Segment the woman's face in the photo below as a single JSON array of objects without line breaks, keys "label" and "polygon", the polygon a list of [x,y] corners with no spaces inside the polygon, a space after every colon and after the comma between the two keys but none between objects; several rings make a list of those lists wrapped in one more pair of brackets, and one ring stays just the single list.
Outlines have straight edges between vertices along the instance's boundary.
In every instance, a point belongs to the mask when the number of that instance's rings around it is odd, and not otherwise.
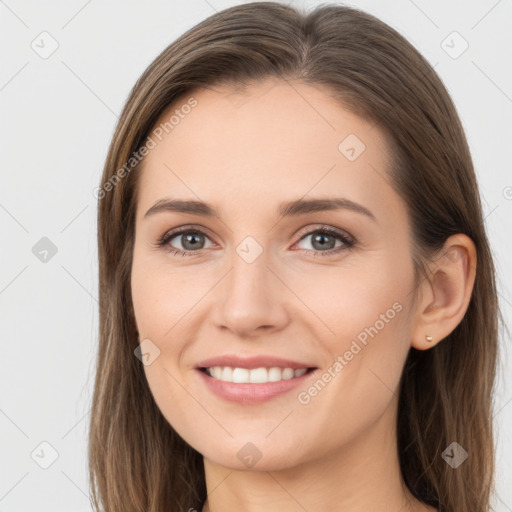
[{"label": "woman's face", "polygon": [[[131,283],[135,317],[145,359],[145,374],[158,407],[180,436],[211,461],[232,468],[284,469],[352,448],[377,424],[384,425],[381,436],[393,434],[399,379],[411,343],[413,274],[409,225],[404,203],[389,184],[386,138],[378,128],[344,109],[320,87],[271,80],[240,92],[226,87],[199,91],[178,101],[165,111],[155,127],[141,173],[137,201],[136,230]],[[206,202],[219,216],[212,215],[196,202]],[[213,378],[198,367],[222,367],[212,370]],[[174,114],[172,127],[160,128]],[[195,202],[172,206],[168,201]],[[300,369],[316,368],[302,375]],[[204,363],[211,358],[226,359]]]}]

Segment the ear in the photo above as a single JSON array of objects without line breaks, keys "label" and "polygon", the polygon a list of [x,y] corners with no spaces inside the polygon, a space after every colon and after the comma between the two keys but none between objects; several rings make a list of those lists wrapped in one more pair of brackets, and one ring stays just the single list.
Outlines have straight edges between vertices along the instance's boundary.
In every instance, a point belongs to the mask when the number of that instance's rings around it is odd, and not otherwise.
[{"label": "ear", "polygon": [[[473,241],[466,235],[459,233],[449,237],[440,251],[428,266],[429,272],[429,279],[424,279],[420,285],[420,296],[414,318],[412,329],[411,345],[418,350],[425,350],[434,346],[445,338],[457,327],[464,317],[471,298],[476,274],[476,250]],[[426,336],[432,336],[432,342],[426,341]]]}]

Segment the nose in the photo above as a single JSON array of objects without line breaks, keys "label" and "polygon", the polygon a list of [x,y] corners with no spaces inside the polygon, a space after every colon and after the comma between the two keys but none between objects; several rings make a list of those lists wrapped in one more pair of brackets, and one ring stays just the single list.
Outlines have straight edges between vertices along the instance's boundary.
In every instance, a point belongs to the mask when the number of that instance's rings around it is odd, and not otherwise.
[{"label": "nose", "polygon": [[221,283],[216,287],[215,308],[214,318],[216,326],[222,329],[231,331],[236,337],[250,338],[285,328],[290,318],[287,306],[291,293],[276,276],[276,271],[270,268],[264,253],[251,263],[247,262],[235,252],[232,259],[232,267]]}]

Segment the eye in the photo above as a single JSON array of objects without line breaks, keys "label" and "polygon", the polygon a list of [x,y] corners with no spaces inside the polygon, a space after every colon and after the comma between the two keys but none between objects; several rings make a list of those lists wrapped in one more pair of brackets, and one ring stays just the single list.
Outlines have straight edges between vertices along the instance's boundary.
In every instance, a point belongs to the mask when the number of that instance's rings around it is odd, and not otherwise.
[{"label": "eye", "polygon": [[[355,245],[355,239],[347,234],[336,229],[324,226],[317,229],[308,231],[306,234],[302,235],[299,244],[311,236],[311,243],[313,246],[313,251],[306,249],[307,253],[311,252],[323,256],[336,254],[349,249]],[[342,241],[336,247],[336,240]]]},{"label": "eye", "polygon": [[[164,247],[173,254],[184,256],[189,256],[207,247],[204,247],[204,240],[208,238],[204,232],[200,230],[191,228],[178,228],[177,230],[164,234],[156,244],[159,247]],[[182,246],[177,248],[170,244],[173,239],[177,239],[179,244]]]},{"label": "eye", "polygon": [[[310,237],[313,245],[313,250],[306,249],[302,248],[308,255],[311,251],[314,255],[332,255],[349,249],[355,245],[356,241],[352,236],[331,227],[323,226],[316,229],[300,233],[301,237],[298,244]],[[190,256],[212,246],[205,246],[205,240],[209,240],[208,236],[200,229],[188,227],[184,227],[166,233],[159,239],[155,245],[166,250],[175,255]],[[170,243],[176,238],[180,247],[176,247]],[[336,246],[336,240],[342,242]]]}]

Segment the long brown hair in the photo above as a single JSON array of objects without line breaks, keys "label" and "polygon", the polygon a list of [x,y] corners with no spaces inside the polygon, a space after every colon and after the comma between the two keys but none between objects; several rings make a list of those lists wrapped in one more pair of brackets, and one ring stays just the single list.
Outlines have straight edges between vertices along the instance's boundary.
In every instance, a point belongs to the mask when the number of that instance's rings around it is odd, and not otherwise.
[{"label": "long brown hair", "polygon": [[[99,346],[90,425],[89,452],[90,482],[95,509],[110,512],[183,512],[193,508],[201,510],[206,490],[202,456],[179,436],[161,414],[148,387],[141,361],[133,354],[139,342],[134,321],[130,287],[139,154],[162,111],[178,99],[189,97],[194,89],[212,85],[256,83],[269,77],[320,85],[351,111],[373,121],[388,135],[393,162],[389,181],[406,203],[412,226],[413,254],[417,283],[429,278],[426,269],[451,234],[464,233],[474,241],[477,254],[477,272],[472,296],[463,320],[447,338],[428,351],[411,348],[402,374],[398,411],[398,448],[402,477],[415,498],[446,512],[480,512],[490,510],[490,499],[494,486],[494,450],[492,414],[500,320],[504,324],[498,305],[494,265],[485,230],[477,181],[464,132],[453,104],[438,75],[414,47],[396,31],[373,16],[351,7],[324,4],[309,12],[272,2],[256,2],[229,8],[210,16],[169,45],[149,66],[132,89],[112,138],[98,193],[99,309]],[[470,457],[455,470],[445,462],[441,454],[453,441],[461,445]]]}]

